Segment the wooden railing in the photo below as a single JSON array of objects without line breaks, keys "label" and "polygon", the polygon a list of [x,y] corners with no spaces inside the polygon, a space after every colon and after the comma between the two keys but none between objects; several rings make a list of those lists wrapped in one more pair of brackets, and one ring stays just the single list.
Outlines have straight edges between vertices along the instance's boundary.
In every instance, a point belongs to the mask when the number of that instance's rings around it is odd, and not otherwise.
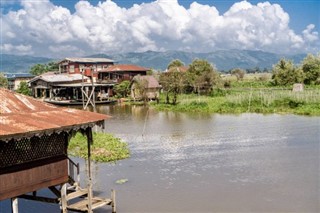
[{"label": "wooden railing", "polygon": [[68,166],[69,182],[70,182],[74,185],[77,185],[75,186],[80,187],[80,167],[79,163],[76,163],[73,161],[68,157]]}]

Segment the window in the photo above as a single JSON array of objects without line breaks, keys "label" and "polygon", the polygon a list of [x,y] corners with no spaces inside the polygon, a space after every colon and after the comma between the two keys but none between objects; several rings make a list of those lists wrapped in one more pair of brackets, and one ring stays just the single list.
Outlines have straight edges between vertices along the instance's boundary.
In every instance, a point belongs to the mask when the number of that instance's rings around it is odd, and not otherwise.
[{"label": "window", "polygon": [[69,72],[71,73],[75,72],[75,66],[73,65],[69,65]]}]

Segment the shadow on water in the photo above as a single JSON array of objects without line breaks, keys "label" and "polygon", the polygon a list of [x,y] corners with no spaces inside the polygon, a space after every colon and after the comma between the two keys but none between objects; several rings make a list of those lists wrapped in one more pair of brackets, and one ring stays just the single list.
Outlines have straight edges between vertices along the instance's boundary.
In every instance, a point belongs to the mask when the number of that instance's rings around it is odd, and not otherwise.
[{"label": "shadow on water", "polygon": [[[106,132],[112,133],[128,142],[131,152],[131,158],[109,164],[94,163],[92,167],[95,194],[108,197],[112,188],[117,190],[118,212],[320,212],[319,199],[319,168],[320,118],[289,115],[270,115],[252,114],[230,115],[163,112],[159,112],[144,106],[113,105],[96,107],[98,112],[108,114],[112,116],[106,123]],[[58,212],[57,206],[27,201],[20,201],[21,212]],[[0,212],[8,212],[8,201],[1,201],[0,206]],[[85,176],[84,160],[75,158],[82,166],[82,180]],[[111,211],[110,207],[97,212]],[[117,180],[127,180],[122,184],[118,184]]]}]

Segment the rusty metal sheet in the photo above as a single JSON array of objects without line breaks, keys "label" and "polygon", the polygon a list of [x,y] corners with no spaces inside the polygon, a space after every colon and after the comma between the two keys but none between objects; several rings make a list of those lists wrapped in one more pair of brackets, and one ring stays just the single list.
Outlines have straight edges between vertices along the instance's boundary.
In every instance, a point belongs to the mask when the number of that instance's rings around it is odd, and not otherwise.
[{"label": "rusty metal sheet", "polygon": [[110,116],[102,114],[85,111],[76,109],[60,107],[39,101],[30,97],[15,93],[6,89],[0,88],[0,140],[7,140],[11,137],[13,137],[25,135],[40,134],[53,131],[76,130],[80,128],[85,128],[86,125],[93,125],[97,123],[102,122]]},{"label": "rusty metal sheet", "polygon": [[151,69],[135,65],[127,64],[116,64],[118,65],[113,65],[109,66],[104,70],[98,72],[109,72],[126,71],[148,71]]}]

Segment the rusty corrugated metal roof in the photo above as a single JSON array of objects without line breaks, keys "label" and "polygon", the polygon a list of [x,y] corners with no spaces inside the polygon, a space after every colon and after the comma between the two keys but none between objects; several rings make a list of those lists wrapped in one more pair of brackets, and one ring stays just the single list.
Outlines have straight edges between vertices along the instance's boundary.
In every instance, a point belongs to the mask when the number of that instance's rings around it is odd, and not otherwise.
[{"label": "rusty corrugated metal roof", "polygon": [[113,65],[109,66],[105,69],[101,71],[98,72],[108,72],[125,71],[148,71],[151,69],[135,65],[125,64],[116,64],[118,65]]},{"label": "rusty corrugated metal roof", "polygon": [[94,125],[96,123],[102,122],[110,116],[76,109],[59,107],[39,101],[30,97],[15,93],[6,89],[0,88],[0,140],[8,141],[12,138],[31,137],[35,135],[51,133],[57,131],[68,131],[73,129],[76,130]]},{"label": "rusty corrugated metal roof", "polygon": [[54,83],[65,82],[69,82],[71,83],[75,81],[81,81],[83,78],[85,82],[86,81],[89,79],[89,78],[80,74],[74,73],[75,74],[61,73],[48,72],[35,77],[29,81],[30,83],[40,79],[46,82]]}]

